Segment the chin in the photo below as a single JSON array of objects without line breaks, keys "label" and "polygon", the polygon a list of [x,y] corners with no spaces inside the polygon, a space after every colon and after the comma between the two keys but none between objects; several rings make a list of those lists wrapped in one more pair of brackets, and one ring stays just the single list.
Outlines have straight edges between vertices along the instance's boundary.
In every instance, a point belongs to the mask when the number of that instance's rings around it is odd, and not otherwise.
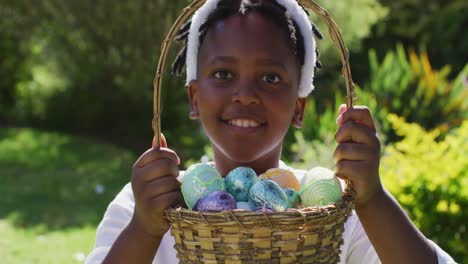
[{"label": "chin", "polygon": [[[265,158],[275,152],[274,148],[271,149],[267,147],[262,148],[257,146],[247,147],[246,146],[234,145],[221,147],[218,145],[216,147],[220,153],[230,160],[240,164],[247,164],[252,163]],[[255,151],[252,150],[255,149]]]}]

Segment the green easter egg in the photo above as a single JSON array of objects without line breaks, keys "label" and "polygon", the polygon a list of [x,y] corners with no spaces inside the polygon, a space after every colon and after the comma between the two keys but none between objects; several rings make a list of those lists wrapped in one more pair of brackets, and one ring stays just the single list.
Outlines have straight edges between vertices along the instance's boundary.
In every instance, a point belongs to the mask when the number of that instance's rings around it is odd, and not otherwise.
[{"label": "green easter egg", "polygon": [[326,168],[320,167],[315,167],[307,172],[302,181],[301,185],[301,189],[299,193],[301,197],[303,203],[306,207],[317,206],[322,206],[337,202],[341,200],[342,194],[342,188],[339,179],[335,176],[334,172]]},{"label": "green easter egg", "polygon": [[225,184],[224,180],[214,167],[204,163],[199,163],[191,166],[186,171],[182,180],[181,190],[184,198],[185,202],[190,209],[194,208],[193,207],[199,199],[213,192],[218,191],[225,191]]},{"label": "green easter egg", "polygon": [[298,192],[292,188],[283,188],[283,191],[287,197],[287,202],[288,208],[294,208],[300,204],[301,204],[302,201],[300,196]]}]

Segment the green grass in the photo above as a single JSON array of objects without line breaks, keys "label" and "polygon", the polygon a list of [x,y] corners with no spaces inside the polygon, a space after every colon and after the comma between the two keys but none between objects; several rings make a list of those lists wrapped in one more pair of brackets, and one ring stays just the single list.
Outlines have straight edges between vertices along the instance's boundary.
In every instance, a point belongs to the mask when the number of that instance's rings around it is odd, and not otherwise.
[{"label": "green grass", "polygon": [[81,138],[29,129],[0,129],[0,235],[0,249],[1,263],[78,263],[81,255],[88,253],[93,246],[95,229],[101,219],[106,207],[129,179],[132,165],[136,157],[128,151],[111,146],[94,142]]},{"label": "green grass", "polygon": [[9,264],[12,263],[35,263],[39,264],[60,263],[81,263],[86,255],[92,248],[95,235],[95,226],[77,228],[65,229],[53,231],[49,231],[38,229],[24,229],[15,227],[5,220],[0,220],[0,233],[2,237],[0,241],[0,256],[2,256],[1,263]]}]

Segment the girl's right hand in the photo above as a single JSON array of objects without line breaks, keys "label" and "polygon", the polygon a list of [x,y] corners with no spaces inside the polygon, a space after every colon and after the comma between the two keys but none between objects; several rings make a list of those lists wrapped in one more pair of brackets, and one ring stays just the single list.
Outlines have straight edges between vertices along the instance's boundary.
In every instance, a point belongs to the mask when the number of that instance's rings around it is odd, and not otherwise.
[{"label": "girl's right hand", "polygon": [[167,148],[167,142],[161,133],[161,148],[156,148],[153,140],[153,148],[146,151],[136,162],[133,167],[131,180],[132,188],[135,199],[135,205],[134,214],[131,223],[137,230],[141,230],[150,235],[157,238],[161,238],[169,230],[169,224],[164,215],[164,211],[169,208],[184,205],[184,201],[180,189],[181,184],[177,178],[179,174],[178,166],[181,161],[175,152]]}]

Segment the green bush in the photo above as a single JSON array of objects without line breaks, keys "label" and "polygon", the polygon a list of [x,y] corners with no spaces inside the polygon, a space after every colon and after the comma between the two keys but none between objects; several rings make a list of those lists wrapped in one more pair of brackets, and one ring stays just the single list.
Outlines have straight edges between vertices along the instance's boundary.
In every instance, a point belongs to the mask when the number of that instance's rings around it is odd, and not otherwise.
[{"label": "green bush", "polygon": [[450,66],[446,66],[438,71],[433,69],[426,53],[418,55],[410,49],[408,57],[402,45],[398,45],[395,51],[388,52],[383,60],[379,63],[375,50],[370,50],[369,57],[371,73],[370,80],[358,94],[359,103],[367,105],[376,111],[375,119],[382,124],[382,129],[391,141],[397,140],[390,124],[385,120],[388,114],[393,113],[404,118],[410,122],[416,122],[426,129],[438,128],[443,134],[453,127],[459,126],[462,121],[468,117],[468,92],[466,84],[466,79],[468,75],[468,63],[453,81],[449,80]]},{"label": "green bush", "polygon": [[468,252],[466,245],[468,238],[467,232],[468,204],[468,163],[467,155],[468,151],[468,121],[465,120],[459,128],[451,130],[442,141],[437,140],[441,132],[439,129],[427,132],[417,124],[410,124],[395,115],[389,115],[388,120],[396,131],[404,139],[394,144],[386,147],[381,162],[381,177],[385,186],[395,197],[405,209],[412,220],[427,237],[431,239],[451,254],[454,258],[462,263],[468,263]]}]

